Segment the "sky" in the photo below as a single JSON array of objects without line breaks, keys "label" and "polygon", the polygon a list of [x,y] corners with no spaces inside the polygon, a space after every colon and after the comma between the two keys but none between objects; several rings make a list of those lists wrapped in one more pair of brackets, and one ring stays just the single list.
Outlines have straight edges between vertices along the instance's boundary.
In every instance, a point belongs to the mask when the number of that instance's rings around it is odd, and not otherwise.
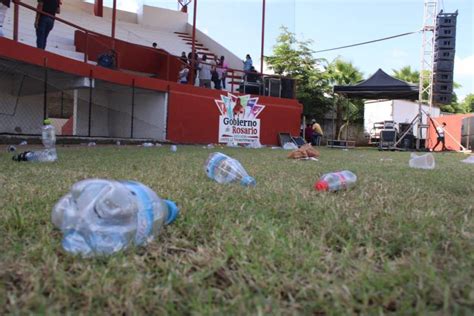
[{"label": "sky", "polygon": [[[266,0],[265,51],[265,55],[270,56],[281,26],[285,26],[297,35],[297,39],[312,40],[311,48],[315,51],[357,43],[421,29],[423,22],[424,0]],[[237,55],[243,58],[247,54],[251,55],[256,65],[260,63],[262,0],[198,0],[197,27]],[[372,44],[329,52],[315,54],[315,58],[324,58],[330,61],[338,57],[351,62],[368,77],[379,68],[393,75],[393,70],[408,65],[419,71],[422,39],[421,32],[408,36]],[[474,92],[474,0],[439,0],[440,8],[447,12],[459,11],[457,27],[455,72],[454,80],[463,86],[455,91],[461,99],[466,95]],[[177,8],[176,0],[138,0],[146,4],[173,9]],[[119,0],[125,6],[133,6],[133,0]],[[193,7],[191,3],[189,18],[191,24]]]}]

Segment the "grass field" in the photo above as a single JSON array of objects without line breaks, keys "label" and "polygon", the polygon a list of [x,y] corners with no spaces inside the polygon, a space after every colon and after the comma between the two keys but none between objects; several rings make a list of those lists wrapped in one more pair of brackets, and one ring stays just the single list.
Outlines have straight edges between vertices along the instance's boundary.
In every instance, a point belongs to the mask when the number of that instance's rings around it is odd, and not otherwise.
[{"label": "grass field", "polygon": [[[59,148],[60,161],[52,164],[14,163],[2,147],[0,160],[0,314],[62,314],[66,313],[109,314],[293,314],[337,315],[344,314],[446,314],[473,315],[474,309],[474,166],[461,163],[463,154],[435,154],[437,167],[434,171],[408,169],[409,153],[387,152],[365,149],[346,151],[322,149],[320,162],[299,162],[287,160],[283,150],[221,149],[226,153],[240,160],[257,182],[255,189],[220,185],[207,179],[202,166],[210,151],[200,147],[180,146],[177,153],[170,152],[168,148],[107,147],[87,148],[83,147]],[[50,218],[52,206],[76,181],[91,177],[137,180],[147,184],[162,197],[175,200],[181,209],[181,217],[146,248],[134,249],[106,258],[83,259],[66,254],[61,247],[61,233],[53,228]],[[322,173],[341,169],[353,170],[359,178],[355,188],[347,192],[317,193],[311,187]]]}]

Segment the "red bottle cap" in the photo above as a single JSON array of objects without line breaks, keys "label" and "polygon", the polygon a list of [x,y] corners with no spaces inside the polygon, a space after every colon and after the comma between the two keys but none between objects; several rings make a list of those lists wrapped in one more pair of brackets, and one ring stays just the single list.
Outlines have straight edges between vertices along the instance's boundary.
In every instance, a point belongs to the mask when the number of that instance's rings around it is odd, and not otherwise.
[{"label": "red bottle cap", "polygon": [[327,181],[319,180],[315,183],[314,188],[318,191],[328,191],[328,186],[329,188]]}]

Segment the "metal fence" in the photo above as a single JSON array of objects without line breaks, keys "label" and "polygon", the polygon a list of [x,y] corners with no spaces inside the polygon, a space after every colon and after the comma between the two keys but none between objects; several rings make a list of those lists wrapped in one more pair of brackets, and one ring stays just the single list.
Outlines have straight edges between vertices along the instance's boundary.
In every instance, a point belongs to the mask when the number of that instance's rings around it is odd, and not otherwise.
[{"label": "metal fence", "polygon": [[119,138],[165,140],[166,136],[166,110],[167,96],[165,92],[154,91],[136,88],[133,82],[128,86],[123,86],[87,77],[81,77],[56,71],[46,67],[41,67],[5,59],[0,59],[0,135],[36,136],[40,135],[42,123],[45,118],[51,118],[58,134],[67,137]]}]

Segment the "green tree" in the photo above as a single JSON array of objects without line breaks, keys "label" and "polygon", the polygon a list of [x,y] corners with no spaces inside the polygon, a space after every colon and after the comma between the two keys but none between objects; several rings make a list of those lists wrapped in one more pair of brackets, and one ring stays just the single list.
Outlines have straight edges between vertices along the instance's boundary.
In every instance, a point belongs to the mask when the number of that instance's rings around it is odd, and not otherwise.
[{"label": "green tree", "polygon": [[266,57],[267,64],[276,74],[295,79],[297,80],[296,98],[303,104],[303,115],[310,117],[322,117],[328,110],[331,106],[330,100],[323,95],[331,90],[319,66],[326,61],[314,58],[312,49],[310,47],[313,41],[301,41],[297,39],[295,34],[291,32],[285,27],[281,27],[281,32],[278,37],[271,56]]},{"label": "green tree", "polygon": [[[328,65],[325,72],[325,76],[330,86],[339,85],[351,85],[363,80],[363,74],[350,62],[345,61],[339,58],[337,58]],[[364,104],[362,100],[353,99],[349,99],[341,95],[333,94],[332,101],[333,99],[333,104],[336,114],[336,131],[340,134],[341,129],[343,126],[343,120],[346,120],[346,128],[350,120],[351,121],[361,121],[363,118],[363,110]]]},{"label": "green tree", "polygon": [[403,81],[415,84],[418,84],[420,75],[419,71],[413,70],[412,71],[411,66],[405,66],[398,70],[393,69],[394,77]]},{"label": "green tree", "polygon": [[468,94],[464,99],[462,103],[463,105],[464,110],[465,108],[466,113],[470,112],[474,112],[474,93],[470,93],[472,94]]}]

